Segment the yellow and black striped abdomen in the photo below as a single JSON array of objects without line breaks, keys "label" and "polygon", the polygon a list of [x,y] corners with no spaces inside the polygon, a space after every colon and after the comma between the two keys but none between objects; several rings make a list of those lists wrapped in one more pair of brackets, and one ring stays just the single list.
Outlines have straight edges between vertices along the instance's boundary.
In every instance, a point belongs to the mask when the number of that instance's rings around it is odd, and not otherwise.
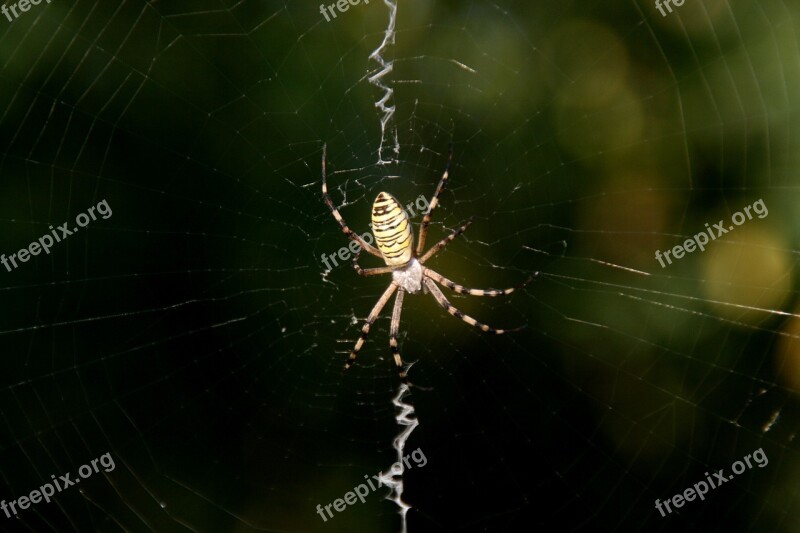
[{"label": "yellow and black striped abdomen", "polygon": [[377,247],[383,256],[386,264],[390,266],[407,264],[412,258],[413,246],[412,228],[408,217],[401,205],[393,196],[382,191],[377,197],[373,205],[372,216],[372,227]]}]

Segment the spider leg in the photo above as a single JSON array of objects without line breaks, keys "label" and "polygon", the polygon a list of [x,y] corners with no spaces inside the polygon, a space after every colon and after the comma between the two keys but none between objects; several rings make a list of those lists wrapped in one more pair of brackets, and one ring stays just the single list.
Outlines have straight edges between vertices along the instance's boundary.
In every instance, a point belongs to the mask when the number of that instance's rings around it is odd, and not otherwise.
[{"label": "spider leg", "polygon": [[353,261],[353,267],[356,271],[358,275],[363,276],[370,276],[388,273],[403,267],[405,265],[396,265],[365,269],[361,268],[358,263],[360,252],[355,254]]},{"label": "spider leg", "polygon": [[323,145],[322,170],[322,190],[323,198],[345,235],[350,239],[356,242],[369,253],[382,259],[383,257],[380,252],[374,247],[366,242],[358,235],[350,229],[337,209],[330,198],[327,187],[326,178],[326,168],[327,144]]},{"label": "spider leg", "polygon": [[360,336],[349,356],[345,366],[345,370],[349,369],[355,361],[358,353],[364,344],[369,333],[371,325],[375,322],[381,311],[394,293],[398,287],[393,281],[380,298],[371,311],[367,319],[362,328]]},{"label": "spider leg", "polygon": [[400,319],[404,295],[405,292],[403,288],[400,288],[395,299],[395,302],[392,316],[390,334],[390,346],[394,360],[400,375],[401,380],[406,381],[406,372],[403,365],[403,362],[398,349],[397,337],[399,330]]},{"label": "spider leg", "polygon": [[529,277],[522,283],[519,286],[505,289],[480,289],[468,288],[458,284],[450,280],[430,269],[424,268],[424,275],[459,294],[469,294],[475,296],[486,296],[493,297],[511,294],[516,290],[524,287],[532,280],[535,275]]},{"label": "spider leg", "polygon": [[452,305],[447,299],[435,283],[430,279],[424,279],[423,281],[438,303],[444,309],[450,314],[462,320],[468,324],[489,333],[498,334],[502,334],[520,330],[523,327],[511,329],[496,329],[477,321],[473,318],[463,313]]},{"label": "spider leg", "polygon": [[448,178],[453,155],[453,146],[452,143],[450,145],[448,159],[444,172],[438,184],[434,194],[430,202],[429,208],[422,220],[420,227],[418,242],[415,256],[419,256],[422,252],[425,244],[428,229],[431,219],[431,214],[438,204],[438,198]]},{"label": "spider leg", "polygon": [[418,261],[423,264],[446,246],[450,242],[460,235],[475,221],[471,218],[454,232],[440,241],[425,253]]}]

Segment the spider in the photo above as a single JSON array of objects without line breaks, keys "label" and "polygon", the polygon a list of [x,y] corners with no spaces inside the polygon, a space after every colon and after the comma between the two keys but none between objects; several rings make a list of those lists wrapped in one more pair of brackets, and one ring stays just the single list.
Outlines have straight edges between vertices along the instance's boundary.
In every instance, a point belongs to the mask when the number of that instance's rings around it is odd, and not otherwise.
[{"label": "spider", "polygon": [[457,284],[423,265],[448,244],[464,232],[473,222],[472,217],[454,232],[440,241],[423,254],[431,214],[438,204],[438,198],[448,178],[453,152],[451,145],[447,164],[421,223],[416,250],[413,245],[412,227],[408,216],[400,203],[390,193],[380,192],[372,206],[372,227],[377,249],[349,228],[328,194],[326,174],[327,145],[323,145],[322,162],[322,189],[323,199],[346,236],[359,244],[362,249],[384,261],[387,266],[363,269],[358,264],[359,252],[353,258],[353,267],[360,276],[369,276],[392,273],[392,281],[371,311],[362,328],[361,333],[345,364],[345,371],[351,367],[365,342],[371,327],[395,292],[396,296],[390,325],[390,348],[401,379],[406,382],[406,370],[399,352],[397,339],[404,296],[406,292],[413,294],[421,292],[430,293],[442,308],[450,314],[487,333],[500,334],[516,331],[523,328],[497,329],[486,325],[463,313],[451,304],[436,283],[440,284],[460,294],[495,297],[509,294],[527,285],[536,274],[530,277],[517,287],[505,289],[473,289]]}]

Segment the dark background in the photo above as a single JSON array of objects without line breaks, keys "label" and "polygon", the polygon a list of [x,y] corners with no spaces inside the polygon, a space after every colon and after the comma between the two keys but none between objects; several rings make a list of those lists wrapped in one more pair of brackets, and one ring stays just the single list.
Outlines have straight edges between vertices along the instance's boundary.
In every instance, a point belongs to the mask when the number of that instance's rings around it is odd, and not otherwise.
[{"label": "dark background", "polygon": [[[429,463],[406,473],[409,531],[797,531],[798,416],[795,392],[800,386],[796,279],[800,67],[797,5],[789,1],[737,2],[691,0],[664,18],[650,2],[407,1],[399,5],[395,43],[387,48],[394,113],[383,157],[391,157],[395,130],[401,151],[392,165],[377,165],[381,133],[375,103],[383,94],[366,80],[379,66],[368,57],[383,39],[389,11],[379,0],[360,4],[327,23],[312,2],[250,0],[92,1],[52,0],[0,25],[0,253],[11,254],[105,198],[114,216],[96,222],[10,273],[0,269],[0,497],[9,502],[109,451],[117,467],[9,519],[0,514],[0,528],[10,531],[398,531],[396,508],[376,494],[323,523],[314,507],[328,504],[394,461],[396,372],[388,349],[388,318],[379,319],[353,370],[342,374],[343,358],[389,278],[359,278],[347,264],[326,271],[319,258],[348,244],[320,197],[322,143],[327,143],[331,197],[358,234],[367,230],[371,201],[384,189],[406,203],[433,192],[453,143],[454,163],[428,242],[435,243],[472,215],[476,223],[430,265],[468,287],[506,287],[540,272],[526,291],[501,300],[453,296],[453,304],[494,327],[529,326],[513,336],[485,336],[442,312],[428,295],[405,298],[400,351],[408,362],[419,425],[407,447],[423,451]],[[663,270],[653,256],[761,198],[770,211]],[[759,448],[770,458],[767,467],[753,469],[663,519],[653,506]]]}]

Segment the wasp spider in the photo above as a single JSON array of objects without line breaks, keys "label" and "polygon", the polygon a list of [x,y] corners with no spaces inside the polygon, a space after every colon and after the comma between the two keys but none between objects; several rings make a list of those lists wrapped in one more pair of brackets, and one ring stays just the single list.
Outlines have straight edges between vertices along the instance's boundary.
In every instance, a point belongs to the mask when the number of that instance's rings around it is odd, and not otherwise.
[{"label": "wasp spider", "polygon": [[[423,254],[424,247],[433,210],[437,207],[439,196],[447,180],[453,153],[451,147],[447,165],[421,223],[416,250],[413,245],[412,227],[408,216],[398,201],[390,193],[380,192],[372,206],[372,227],[377,248],[368,243],[349,228],[328,194],[326,178],[326,161],[327,147],[323,146],[322,164],[322,188],[323,198],[342,230],[348,238],[358,243],[362,249],[384,261],[386,266],[376,268],[362,269],[358,263],[358,253],[353,260],[353,267],[360,276],[369,276],[392,273],[392,281],[369,314],[358,339],[345,365],[345,369],[350,369],[369,334],[370,328],[393,295],[397,291],[390,327],[390,348],[401,379],[406,380],[406,371],[398,349],[397,338],[403,301],[405,293],[430,293],[444,310],[467,323],[488,333],[501,334],[521,329],[497,329],[481,323],[457,309],[450,303],[436,284],[441,284],[457,293],[492,297],[513,293],[515,288],[501,289],[473,289],[457,284],[423,265],[450,242],[463,233],[472,222],[472,218]],[[531,281],[530,277],[517,288],[521,288]]]}]

